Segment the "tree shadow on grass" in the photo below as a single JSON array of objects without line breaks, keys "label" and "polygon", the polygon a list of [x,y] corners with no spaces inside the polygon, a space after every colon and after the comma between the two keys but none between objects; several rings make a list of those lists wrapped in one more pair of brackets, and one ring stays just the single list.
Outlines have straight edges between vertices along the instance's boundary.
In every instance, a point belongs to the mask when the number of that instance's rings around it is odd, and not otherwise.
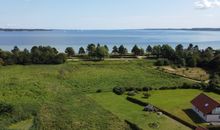
[{"label": "tree shadow on grass", "polygon": [[188,118],[189,116],[191,120],[195,123],[205,123],[205,121],[195,112],[191,109],[183,109],[183,110],[188,116]]}]

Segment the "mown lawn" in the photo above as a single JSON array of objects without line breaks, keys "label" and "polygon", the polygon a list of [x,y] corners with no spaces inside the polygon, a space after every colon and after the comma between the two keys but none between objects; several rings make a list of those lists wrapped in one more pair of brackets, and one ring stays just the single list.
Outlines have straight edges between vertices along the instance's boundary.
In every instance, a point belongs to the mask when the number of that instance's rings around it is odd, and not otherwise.
[{"label": "mown lawn", "polygon": [[149,99],[147,99],[143,98],[143,95],[141,94],[136,95],[135,98],[142,100],[142,101],[150,103],[160,108],[177,116],[186,121],[196,125],[205,125],[201,119],[191,110],[192,106],[190,102],[191,102],[191,100],[203,92],[204,93],[216,100],[220,102],[220,95],[215,94],[210,92],[211,93],[204,92],[200,90],[188,89],[190,90],[165,90],[151,91],[149,92],[151,95]]},{"label": "mown lawn", "polygon": [[121,120],[127,120],[136,124],[140,127],[145,130],[152,130],[156,128],[153,128],[149,127],[149,123],[159,122],[159,128],[156,129],[159,130],[190,130],[190,128],[186,127],[179,123],[165,116],[166,115],[159,116],[155,113],[144,112],[142,107],[138,105],[132,103],[126,100],[126,96],[118,96],[111,92],[109,92],[107,93],[91,94],[88,96],[93,98],[93,99],[107,110],[108,110],[113,113],[113,114],[118,116]]},{"label": "mown lawn", "polygon": [[19,65],[7,66],[0,66],[0,102],[12,105],[14,109],[12,113],[8,114],[0,115],[0,128],[7,128],[12,125],[15,125],[21,121],[24,121],[33,118],[33,124],[32,129],[47,130],[53,129],[54,130],[59,129],[63,130],[86,129],[93,129],[97,130],[101,129],[110,129],[114,130],[121,129],[126,129],[127,125],[121,120],[110,112],[106,110],[85,95],[87,94],[96,92],[97,88],[103,91],[111,91],[113,87],[117,86],[134,87],[138,87],[149,86],[153,87],[168,86],[175,86],[183,84],[185,82],[192,82],[182,78],[161,72],[153,68],[153,61],[138,60],[136,61],[114,61],[92,62],[86,62],[82,61],[76,62],[70,62],[60,65],[31,65],[23,66]]}]

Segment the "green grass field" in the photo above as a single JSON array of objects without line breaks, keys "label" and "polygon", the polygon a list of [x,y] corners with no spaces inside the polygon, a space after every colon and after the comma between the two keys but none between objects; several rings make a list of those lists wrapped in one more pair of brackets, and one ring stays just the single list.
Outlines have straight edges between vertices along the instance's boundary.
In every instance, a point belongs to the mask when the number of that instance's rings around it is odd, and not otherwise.
[{"label": "green grass field", "polygon": [[[191,102],[192,99],[199,95],[199,94],[203,92],[201,90],[188,89],[190,90],[165,90],[151,91],[150,93],[151,95],[149,99],[141,98],[144,96],[141,94],[137,95],[134,97],[146,102],[150,103],[160,108],[177,116],[186,121],[196,125],[205,125],[199,117],[191,110],[192,106],[190,102]],[[220,96],[216,94],[209,92],[211,93],[204,92],[206,94],[216,100],[220,102]]]},{"label": "green grass field", "polygon": [[136,124],[140,127],[145,130],[153,130],[156,128],[153,128],[149,127],[149,123],[159,122],[159,128],[156,129],[158,130],[190,130],[190,128],[186,127],[179,123],[165,116],[166,115],[159,116],[155,113],[144,112],[142,107],[138,105],[132,103],[126,100],[126,96],[118,96],[111,92],[107,92],[109,93],[91,94],[90,93],[89,97],[92,97],[95,101],[101,105],[107,110],[111,111],[114,115],[116,115],[122,120],[127,120]]},{"label": "green grass field", "polygon": [[8,115],[0,115],[0,128],[8,128],[12,126],[17,126],[21,128],[32,124],[25,122],[33,117],[33,125],[31,129],[37,129],[41,130],[45,129],[50,130],[62,129],[63,130],[86,129],[104,129],[108,130],[126,129],[127,125],[115,115],[103,108],[93,100],[85,95],[94,92],[98,89],[102,89],[104,91],[111,91],[113,87],[117,86],[134,87],[152,86],[153,87],[182,85],[185,82],[192,82],[182,78],[161,72],[152,68],[153,61],[138,60],[136,61],[114,61],[92,62],[78,61],[80,62],[70,62],[60,65],[33,65],[23,66],[19,65],[7,66],[0,66],[0,102],[10,104],[14,106],[14,112]]}]

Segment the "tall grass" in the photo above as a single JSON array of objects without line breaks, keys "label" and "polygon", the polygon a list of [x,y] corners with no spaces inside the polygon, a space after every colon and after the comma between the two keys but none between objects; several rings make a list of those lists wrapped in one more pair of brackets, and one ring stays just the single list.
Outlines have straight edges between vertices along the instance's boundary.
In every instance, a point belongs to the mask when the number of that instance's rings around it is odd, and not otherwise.
[{"label": "tall grass", "polygon": [[14,106],[14,110],[12,114],[4,115],[0,115],[0,128],[8,128],[11,124],[34,117],[33,125],[32,129],[46,130],[55,129],[63,129],[67,130],[78,129],[114,129],[114,130],[127,128],[124,122],[120,120],[109,112],[105,110],[92,100],[84,95],[88,93],[94,92],[98,89],[105,91],[111,91],[113,87],[117,86],[134,87],[140,87],[149,86],[153,87],[170,86],[174,86],[182,84],[185,82],[190,82],[182,78],[161,72],[152,68],[153,61],[147,61],[141,60],[139,61],[114,61],[92,62],[70,62],[60,65],[33,65],[23,66],[17,65],[2,67],[0,65],[0,102],[5,102]]}]

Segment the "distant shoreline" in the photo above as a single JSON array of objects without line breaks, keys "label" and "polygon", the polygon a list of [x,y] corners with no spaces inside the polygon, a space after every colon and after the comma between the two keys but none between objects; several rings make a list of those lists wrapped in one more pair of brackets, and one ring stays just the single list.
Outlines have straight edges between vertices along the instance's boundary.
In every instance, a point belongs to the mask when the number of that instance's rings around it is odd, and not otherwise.
[{"label": "distant shoreline", "polygon": [[53,30],[47,29],[14,29],[4,28],[0,28],[0,31],[12,32],[15,31],[51,31]]},{"label": "distant shoreline", "polygon": [[142,29],[145,30],[179,30],[192,31],[220,31],[220,28],[153,28],[151,29]]},{"label": "distant shoreline", "polygon": [[[95,30],[100,31],[98,30],[103,31],[105,30],[106,31],[110,30],[108,31],[117,30],[178,30],[193,31],[220,31],[220,28],[145,28],[143,29],[87,29],[89,30],[93,30],[93,31]],[[4,31],[8,32],[19,31],[17,32],[22,31],[59,31],[57,30],[63,31],[61,30],[65,31],[84,30],[88,30],[86,29],[24,29],[8,28],[0,28],[0,31]]]}]

